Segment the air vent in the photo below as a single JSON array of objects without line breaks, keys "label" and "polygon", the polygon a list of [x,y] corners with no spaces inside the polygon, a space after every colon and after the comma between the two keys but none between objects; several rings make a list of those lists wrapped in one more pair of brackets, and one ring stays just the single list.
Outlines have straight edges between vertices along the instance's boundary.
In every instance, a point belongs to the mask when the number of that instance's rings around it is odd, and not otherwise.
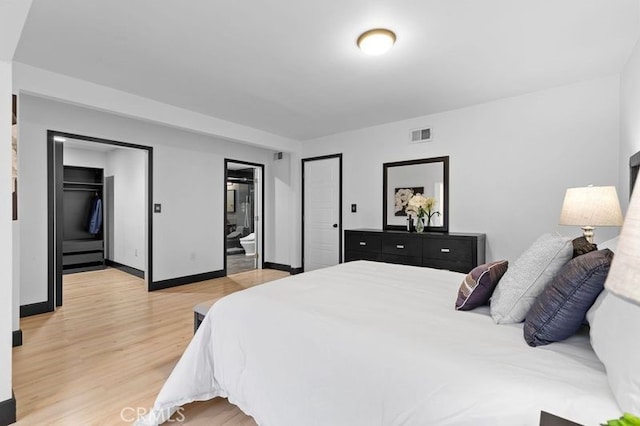
[{"label": "air vent", "polygon": [[274,153],[274,160],[279,160],[283,159],[283,152],[276,152],[278,153]]},{"label": "air vent", "polygon": [[424,129],[419,129],[411,131],[411,143],[418,143],[427,142],[432,140],[432,135],[431,128],[422,128]]}]

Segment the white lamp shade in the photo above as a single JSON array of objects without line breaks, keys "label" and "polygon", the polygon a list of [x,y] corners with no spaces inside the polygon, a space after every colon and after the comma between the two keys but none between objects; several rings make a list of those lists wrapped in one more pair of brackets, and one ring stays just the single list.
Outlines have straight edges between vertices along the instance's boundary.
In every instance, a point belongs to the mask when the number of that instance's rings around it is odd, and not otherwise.
[{"label": "white lamp shade", "polygon": [[566,192],[561,212],[560,221],[560,225],[591,226],[621,226],[623,222],[619,201],[615,187],[611,186],[588,186],[590,187],[569,188]]},{"label": "white lamp shade", "polygon": [[610,291],[617,295],[640,304],[640,187],[636,186],[627,212],[626,217],[619,239],[610,271],[608,275],[605,287]]}]

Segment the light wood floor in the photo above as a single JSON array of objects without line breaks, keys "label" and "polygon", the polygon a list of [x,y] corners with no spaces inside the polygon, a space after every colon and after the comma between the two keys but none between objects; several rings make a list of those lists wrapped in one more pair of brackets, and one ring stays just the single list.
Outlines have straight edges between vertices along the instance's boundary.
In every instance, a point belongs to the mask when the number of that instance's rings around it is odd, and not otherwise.
[{"label": "light wood floor", "polygon": [[[133,409],[150,409],[158,392],[192,337],[193,331],[193,306],[200,302],[217,298],[254,285],[287,276],[284,272],[272,270],[254,270],[219,279],[148,293],[144,281],[115,269],[108,269],[64,276],[64,306],[55,312],[21,319],[24,345],[13,349],[13,386],[17,402],[18,425],[120,425],[130,423],[134,418]],[[189,404],[184,411],[185,425],[255,425],[254,421],[224,399],[217,398],[211,401]]]}]

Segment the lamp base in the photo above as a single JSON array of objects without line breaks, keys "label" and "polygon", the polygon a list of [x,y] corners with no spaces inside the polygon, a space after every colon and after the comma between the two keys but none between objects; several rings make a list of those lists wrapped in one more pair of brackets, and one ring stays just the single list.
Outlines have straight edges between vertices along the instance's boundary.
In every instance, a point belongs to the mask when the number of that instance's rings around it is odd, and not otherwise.
[{"label": "lamp base", "polygon": [[593,243],[594,231],[594,227],[590,226],[584,226],[582,227],[583,233],[583,235],[589,243]]}]

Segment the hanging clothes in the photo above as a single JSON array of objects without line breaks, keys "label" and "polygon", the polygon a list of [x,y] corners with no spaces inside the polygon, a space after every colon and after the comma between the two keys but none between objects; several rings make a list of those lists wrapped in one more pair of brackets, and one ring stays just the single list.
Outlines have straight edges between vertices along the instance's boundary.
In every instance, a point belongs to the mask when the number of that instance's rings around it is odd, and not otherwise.
[{"label": "hanging clothes", "polygon": [[93,201],[88,224],[88,232],[93,235],[97,235],[100,231],[102,223],[102,202],[100,198],[96,196]]}]

